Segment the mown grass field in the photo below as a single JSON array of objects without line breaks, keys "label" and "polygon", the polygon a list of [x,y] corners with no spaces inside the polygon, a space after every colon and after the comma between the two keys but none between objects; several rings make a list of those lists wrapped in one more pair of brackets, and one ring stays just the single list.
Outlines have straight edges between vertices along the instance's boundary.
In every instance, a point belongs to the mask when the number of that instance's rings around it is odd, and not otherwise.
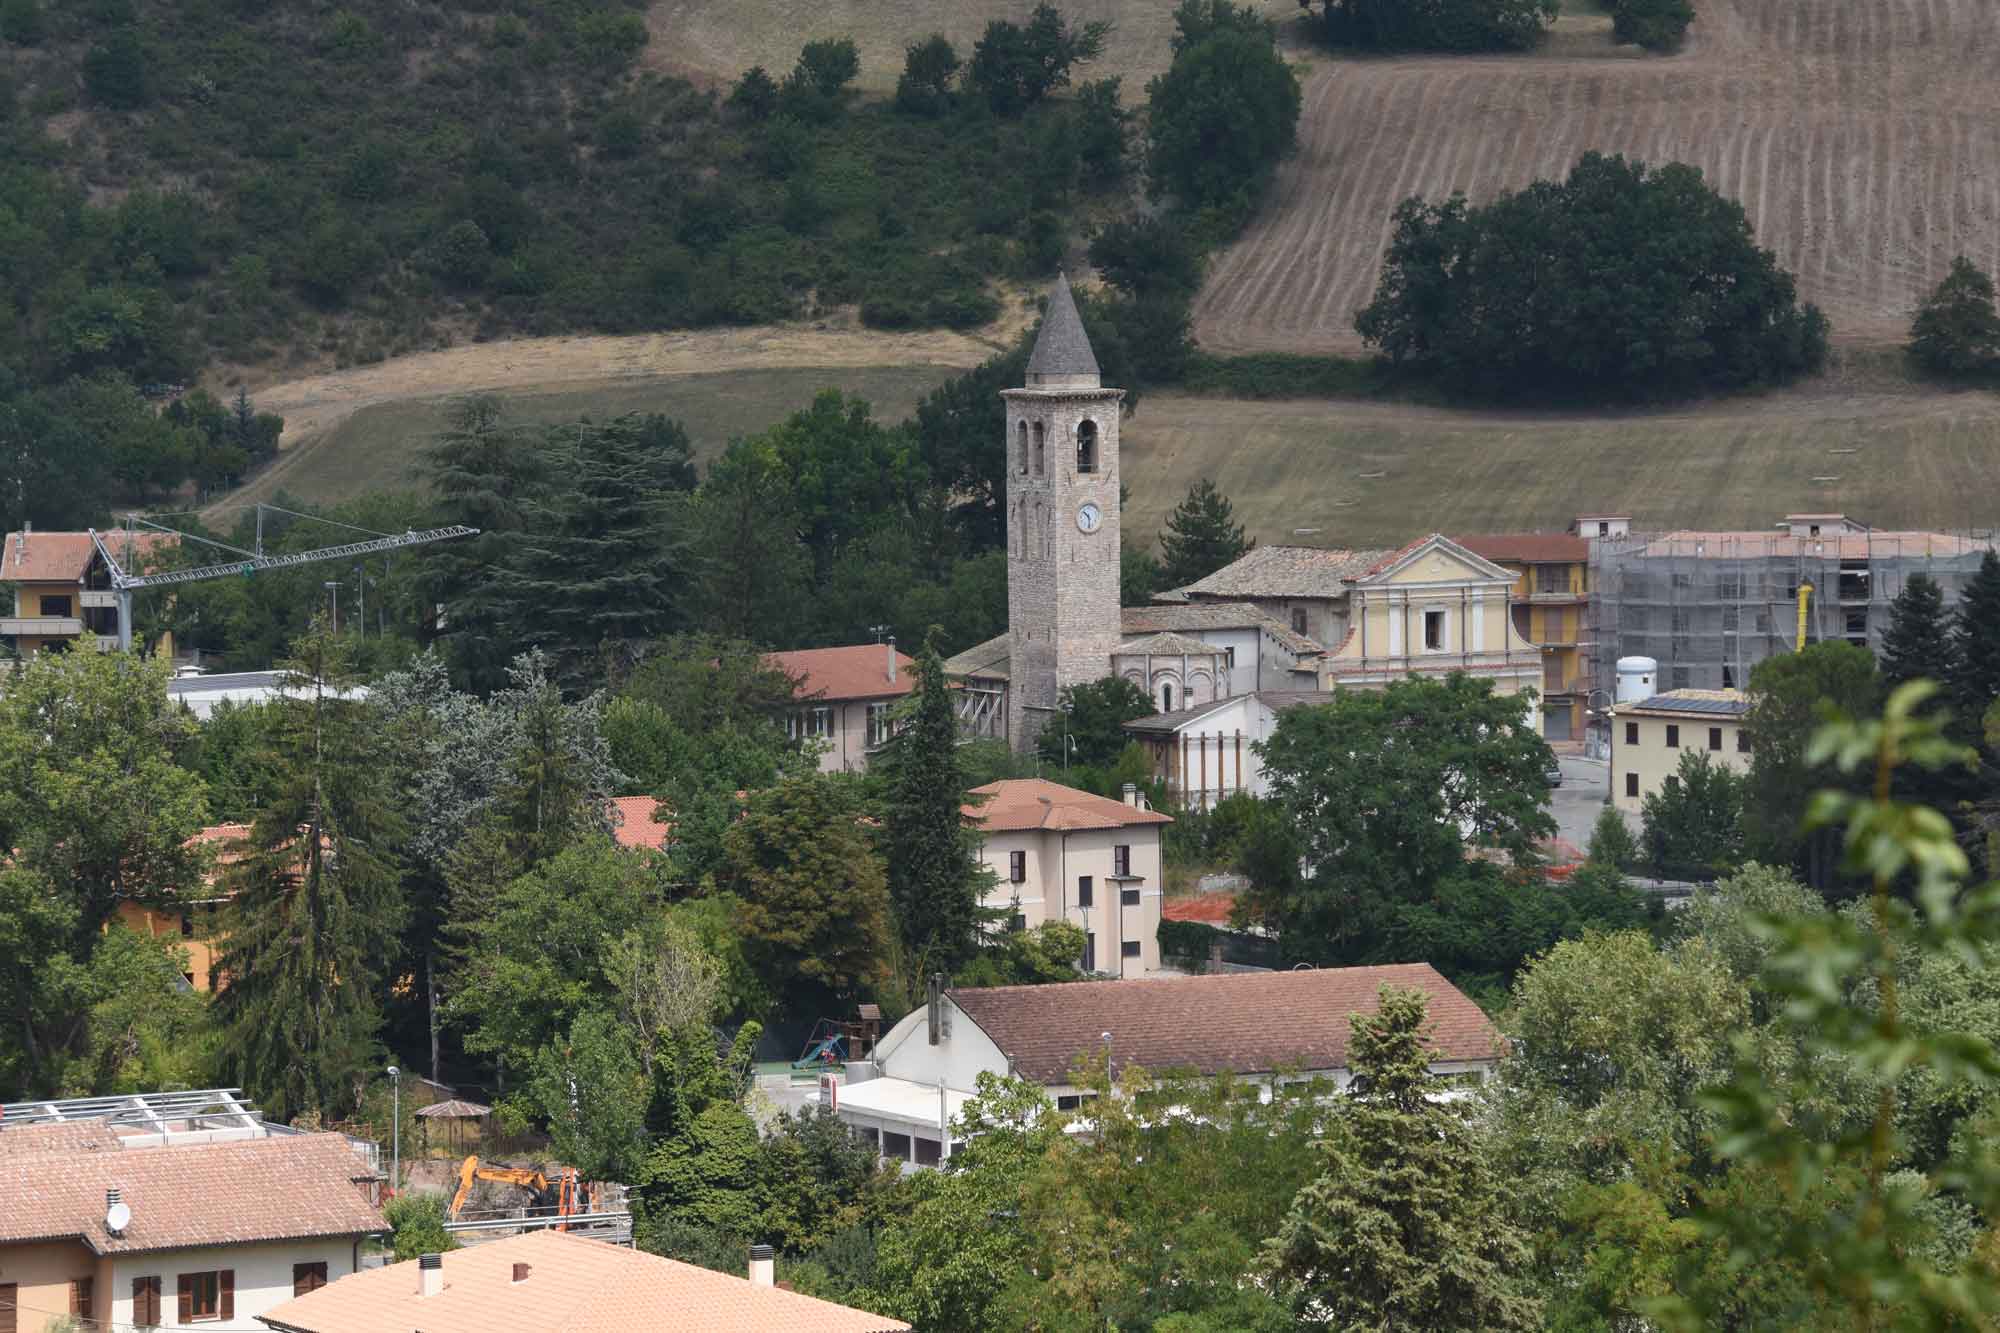
[{"label": "mown grass field", "polygon": [[1903,391],[1839,392],[1822,387],[1708,406],[1686,413],[1575,416],[1460,412],[1388,404],[1324,402],[1250,402],[1149,394],[1122,433],[1122,466],[1131,497],[1123,515],[1124,531],[1135,542],[1152,537],[1192,482],[1209,475],[1231,499],[1238,517],[1260,541],[1393,546],[1426,532],[1559,531],[1579,512],[1629,512],[1637,526],[1766,529],[1789,511],[1840,511],[1880,527],[2000,528],[2000,394]]},{"label": "mown grass field", "polygon": [[[500,391],[513,417],[527,423],[555,423],[588,414],[602,419],[630,412],[660,412],[683,422],[703,463],[735,437],[756,433],[806,405],[819,390],[833,387],[869,400],[879,421],[898,421],[908,416],[925,393],[959,371],[949,366],[913,365],[900,367],[744,370],[579,384],[560,390]],[[444,426],[451,397],[382,403],[358,409],[322,436],[281,457],[280,466],[229,498],[225,507],[283,492],[316,502],[334,503],[371,491],[414,485],[408,473],[420,447]]]}]

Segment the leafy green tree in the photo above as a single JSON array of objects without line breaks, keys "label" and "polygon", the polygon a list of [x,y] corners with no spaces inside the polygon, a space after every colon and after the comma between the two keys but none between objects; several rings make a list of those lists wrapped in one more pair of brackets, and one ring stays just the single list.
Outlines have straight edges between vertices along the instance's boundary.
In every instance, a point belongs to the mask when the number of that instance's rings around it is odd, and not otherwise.
[{"label": "leafy green tree", "polygon": [[1891,605],[1889,626],[1884,636],[1880,658],[1882,684],[1887,691],[1914,679],[1927,678],[1944,684],[1955,675],[1950,619],[1944,607],[1941,589],[1929,575],[1920,572],[1911,575]]},{"label": "leafy green tree", "polygon": [[1152,699],[1141,687],[1121,677],[1108,676],[1094,682],[1064,688],[1059,698],[1059,717],[1043,727],[1037,741],[1037,752],[1046,765],[1061,766],[1103,767],[1114,763],[1132,739],[1123,729],[1123,723],[1152,715],[1158,711]]},{"label": "leafy green tree", "polygon": [[1461,885],[1451,898],[1451,920],[1464,913],[1483,925],[1513,892],[1467,859],[1468,845],[1496,848],[1522,865],[1535,862],[1534,842],[1555,832],[1541,775],[1550,761],[1548,747],[1528,724],[1525,697],[1495,695],[1491,683],[1454,672],[1441,680],[1415,678],[1390,684],[1380,692],[1340,692],[1329,705],[1287,710],[1260,751],[1277,810],[1287,828],[1242,901],[1247,911],[1278,929],[1287,961],[1341,962],[1371,960],[1368,952],[1407,926],[1432,922],[1443,885]]},{"label": "leafy green tree", "polygon": [[613,1015],[597,1009],[580,1013],[561,1040],[539,1052],[529,1087],[530,1098],[549,1127],[552,1149],[561,1161],[575,1167],[586,1180],[632,1180],[640,1162],[650,1088],[632,1044],[631,1031]]},{"label": "leafy green tree", "polygon": [[94,101],[115,110],[134,110],[144,105],[151,95],[150,72],[153,61],[147,45],[137,27],[128,24],[114,29],[85,54],[82,65],[85,87]]},{"label": "leafy green tree", "polygon": [[1121,605],[1129,607],[1147,605],[1163,584],[1164,576],[1160,561],[1147,550],[1126,541],[1121,544],[1120,591]]},{"label": "leafy green tree", "polygon": [[773,789],[752,794],[742,817],[723,834],[723,885],[742,900],[739,927],[756,966],[790,1012],[819,1013],[886,983],[894,930],[883,866],[859,825],[861,811],[838,780],[816,775],[786,780]]},{"label": "leafy green tree", "polygon": [[445,1229],[446,1218],[443,1197],[437,1194],[405,1191],[392,1198],[384,1211],[391,1230],[395,1261],[401,1263],[412,1261],[425,1254],[443,1253],[460,1247],[455,1237]]},{"label": "leafy green tree", "polygon": [[1742,727],[1751,747],[1751,763],[1744,789],[1744,828],[1748,852],[1758,860],[1797,867],[1805,881],[1826,894],[1837,888],[1836,848],[1830,835],[1805,831],[1804,818],[1809,792],[1837,780],[1829,770],[1807,764],[1806,754],[1812,732],[1827,711],[1864,717],[1880,697],[1874,658],[1866,649],[1838,641],[1810,644],[1803,652],[1771,656],[1752,669],[1748,691],[1750,706]]},{"label": "leafy green tree", "polygon": [[1107,224],[1093,237],[1088,251],[1091,263],[1108,282],[1135,298],[1162,296],[1188,299],[1199,289],[1203,271],[1203,254],[1184,229],[1168,217],[1136,215]]},{"label": "leafy green tree", "polygon": [[1135,114],[1123,107],[1120,78],[1109,78],[1082,83],[1076,90],[1070,122],[1077,159],[1090,183],[1100,187],[1117,183],[1127,175],[1131,124]]},{"label": "leafy green tree", "polygon": [[2000,696],[2000,555],[1989,549],[1982,558],[1979,569],[1964,587],[1954,612],[1952,674],[1948,681],[1951,702],[1958,717],[1968,722],[1984,717]]},{"label": "leafy green tree", "polygon": [[1593,152],[1585,155],[1562,182],[1541,181],[1476,208],[1459,195],[1437,205],[1408,199],[1395,211],[1395,229],[1375,298],[1356,318],[1356,329],[1387,358],[1484,395],[1550,394],[1587,397],[1685,394],[1780,381],[1819,369],[1826,353],[1827,323],[1815,306],[1798,306],[1794,281],[1756,241],[1742,205],[1717,193],[1693,167],[1675,163],[1659,168]]},{"label": "leafy green tree", "polygon": [[1750,862],[1730,876],[1700,887],[1673,917],[1677,936],[1684,940],[1698,940],[1750,990],[1753,1017],[1760,1025],[1773,1017],[1773,1004],[1759,984],[1772,944],[1761,923],[1766,919],[1779,916],[1795,919],[1819,914],[1827,910],[1822,896],[1798,881],[1788,870]]},{"label": "leafy green tree", "polygon": [[865,1198],[882,1169],[876,1150],[849,1127],[831,1108],[810,1106],[780,1114],[759,1142],[755,1189],[759,1211],[755,1232],[785,1253],[799,1253],[827,1241],[834,1233],[861,1222]]},{"label": "leafy green tree", "polygon": [[1326,1138],[1317,1145],[1325,1170],[1300,1190],[1263,1257],[1300,1313],[1342,1328],[1539,1329],[1537,1303],[1523,1290],[1519,1274],[1528,1256],[1527,1238],[1506,1215],[1501,1186],[1474,1136],[1464,1106],[1436,1096],[1424,995],[1384,987],[1376,1014],[1353,1015],[1349,1057],[1355,1081]]},{"label": "leafy green tree", "polygon": [[994,115],[1014,117],[1069,83],[1073,67],[1097,59],[1112,25],[1094,21],[1075,28],[1051,4],[1037,4],[1026,27],[998,19],[989,21],[965,73],[968,87],[985,97]]},{"label": "leafy green tree", "polygon": [[1196,581],[1236,561],[1255,547],[1254,540],[1246,539],[1244,525],[1234,522],[1233,507],[1209,478],[1202,478],[1191,487],[1187,495],[1169,516],[1160,540],[1164,558],[1162,576],[1165,587],[1179,588]]},{"label": "leafy green tree", "polygon": [[1607,805],[1594,824],[1587,852],[1588,861],[1620,870],[1630,870],[1638,864],[1640,859],[1639,847],[1622,812]]},{"label": "leafy green tree", "polygon": [[1912,325],[1908,351],[1919,366],[1935,374],[1964,375],[1988,372],[2000,365],[2000,311],[1996,311],[1994,282],[1988,275],[1963,255],[1954,258],[1949,273],[1920,307]]},{"label": "leafy green tree", "polygon": [[962,815],[968,786],[958,752],[957,708],[935,643],[927,642],[914,663],[917,688],[913,711],[885,755],[888,781],[881,836],[890,900],[901,939],[907,977],[913,980],[937,971],[954,972],[974,957],[985,917],[980,900],[993,878],[977,859],[978,835]]},{"label": "leafy green tree", "polygon": [[229,977],[216,1002],[227,1029],[231,1080],[252,1091],[273,1115],[338,1114],[355,1106],[367,1072],[377,1064],[381,1001],[405,909],[400,878],[406,823],[393,801],[381,735],[357,698],[344,643],[318,622],[285,665],[288,688],[276,747],[286,766],[286,783],[253,823],[249,854],[233,876],[235,893],[224,915],[221,969]]},{"label": "leafy green tree", "polygon": [[1277,163],[1294,146],[1302,99],[1297,76],[1280,56],[1270,33],[1224,28],[1177,53],[1168,71],[1148,83],[1147,167],[1153,195],[1171,194],[1189,211],[1211,206],[1233,208],[1241,218]]},{"label": "leafy green tree", "polygon": [[1735,869],[1744,862],[1744,778],[1726,765],[1711,760],[1705,751],[1690,749],[1682,753],[1676,772],[1663,780],[1660,790],[1646,795],[1641,810],[1646,861],[1656,874],[1674,878],[1710,879]]},{"label": "leafy green tree", "polygon": [[1679,50],[1684,43],[1686,31],[1695,18],[1695,9],[1690,0],[1616,0],[1613,9],[1613,34],[1616,41],[1636,44],[1650,50],[1669,53]]},{"label": "leafy green tree", "polygon": [[39,0],[5,0],[0,6],[0,38],[19,46],[32,46],[38,44],[47,34],[46,18],[41,9]]},{"label": "leafy green tree", "polygon": [[895,102],[898,109],[912,114],[934,116],[941,114],[952,106],[952,86],[963,64],[949,40],[940,33],[934,33],[923,41],[910,44],[906,49],[905,68],[898,81]]},{"label": "leafy green tree", "polygon": [[762,66],[751,66],[733,87],[727,100],[730,107],[741,112],[754,121],[766,120],[777,108],[779,103],[779,87]]},{"label": "leafy green tree", "polygon": [[1406,0],[1323,0],[1323,35],[1330,43],[1384,49],[1429,49],[1457,51],[1527,49],[1537,44],[1559,13],[1558,0],[1437,0],[1419,5]]},{"label": "leafy green tree", "polygon": [[1078,966],[1087,942],[1082,928],[1063,921],[1048,920],[1030,929],[1004,931],[966,968],[954,975],[955,984],[967,987],[1046,984],[1089,979]]}]

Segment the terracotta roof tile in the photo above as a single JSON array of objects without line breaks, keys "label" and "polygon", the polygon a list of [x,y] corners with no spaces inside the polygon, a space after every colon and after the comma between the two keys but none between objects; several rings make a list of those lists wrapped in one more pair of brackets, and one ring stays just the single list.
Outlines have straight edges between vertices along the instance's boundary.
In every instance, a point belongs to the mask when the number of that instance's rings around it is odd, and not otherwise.
[{"label": "terracotta roof tile", "polygon": [[1426,992],[1434,1047],[1441,1061],[1496,1060],[1501,1050],[1500,1034],[1482,1010],[1426,963],[1400,965],[952,990],[951,1000],[993,1040],[1022,1076],[1047,1085],[1065,1082],[1077,1057],[1102,1047],[1102,1033],[1110,1032],[1113,1072],[1132,1064],[1154,1070],[1191,1069],[1200,1074],[1265,1072],[1290,1066],[1310,1071],[1346,1068],[1351,1015],[1376,1011],[1379,989],[1387,984]]},{"label": "terracotta roof tile", "polygon": [[887,648],[880,644],[791,651],[767,654],[766,663],[791,675],[803,678],[799,687],[799,697],[832,700],[885,698],[910,694],[916,687],[913,658],[896,652],[897,670],[894,682],[887,678]]},{"label": "terracotta roof tile", "polygon": [[1189,656],[1211,657],[1224,655],[1225,649],[1185,635],[1168,631],[1162,631],[1122,642],[1116,651],[1118,655]]},{"label": "terracotta roof tile", "polygon": [[1303,654],[1322,651],[1322,645],[1306,636],[1295,633],[1250,602],[1191,602],[1183,605],[1151,605],[1143,607],[1126,607],[1121,610],[1121,633],[1130,636],[1160,632],[1196,631],[1206,629],[1258,629],[1269,634],[1294,654]]},{"label": "terracotta roof tile", "polygon": [[1130,826],[1172,823],[1171,817],[1153,810],[1135,808],[1118,801],[1041,779],[1001,780],[972,789],[971,795],[987,797],[983,802],[969,802],[961,808],[964,816],[989,832],[1044,829],[1065,830],[1106,829]]},{"label": "terracotta roof tile", "polygon": [[1165,900],[1162,909],[1162,917],[1166,920],[1222,925],[1227,925],[1233,914],[1236,895],[1226,892],[1182,896]]},{"label": "terracotta roof tile", "polygon": [[614,816],[613,836],[618,845],[629,848],[659,850],[665,848],[671,837],[672,825],[659,818],[660,803],[651,796],[624,796],[613,798]]},{"label": "terracotta roof tile", "polygon": [[[360,1235],[385,1229],[384,1217],[364,1199],[360,1182],[370,1177],[369,1167],[340,1134],[307,1134],[217,1143],[31,1154],[0,1159],[0,1243],[77,1238],[100,1255],[313,1237]],[[119,1188],[133,1218],[120,1237],[104,1229],[107,1188]],[[9,1143],[19,1130],[0,1132],[0,1151]]]},{"label": "terracotta roof tile", "polygon": [[1582,563],[1587,562],[1589,543],[1575,535],[1530,533],[1526,534],[1483,534],[1451,538],[1459,545],[1491,561],[1521,563]]},{"label": "terracotta roof tile", "polygon": [[[11,581],[80,582],[88,568],[95,549],[88,531],[49,531],[45,532],[11,532],[6,535],[4,554],[0,554],[0,579]],[[141,567],[155,551],[178,547],[178,538],[167,533],[135,534],[132,539]],[[124,564],[125,533],[104,534],[107,544]]]},{"label": "terracotta roof tile", "polygon": [[[442,1254],[442,1290],[428,1298],[418,1293],[418,1262],[410,1261],[347,1276],[259,1316],[271,1328],[309,1333],[530,1333],[630,1333],[634,1330],[684,1330],[703,1333],[899,1333],[910,1325],[886,1317],[584,1237],[543,1230]],[[529,1266],[525,1280],[513,1281],[514,1264]]]}]

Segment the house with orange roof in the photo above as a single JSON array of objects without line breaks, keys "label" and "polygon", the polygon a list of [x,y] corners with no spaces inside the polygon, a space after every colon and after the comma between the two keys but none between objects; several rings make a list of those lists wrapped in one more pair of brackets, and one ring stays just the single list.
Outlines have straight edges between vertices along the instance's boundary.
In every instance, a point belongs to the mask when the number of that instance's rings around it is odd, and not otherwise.
[{"label": "house with orange roof", "polygon": [[122,925],[140,935],[173,940],[188,952],[188,965],[182,975],[191,989],[203,992],[217,989],[222,942],[218,914],[232,895],[225,882],[228,869],[249,856],[250,824],[228,823],[202,828],[185,845],[212,849],[212,859],[204,876],[204,888],[200,894],[166,900],[120,900],[115,915]]},{"label": "house with orange roof", "polygon": [[1158,935],[1163,888],[1160,832],[1172,819],[1147,807],[1141,794],[1128,785],[1122,802],[1040,779],[1001,780],[972,789],[961,813],[982,832],[981,860],[997,879],[984,904],[1007,914],[1011,929],[1029,929],[1048,921],[1066,921],[1086,932],[1081,968],[1116,978],[1145,976],[1160,970]]},{"label": "house with orange roof", "polygon": [[674,1330],[689,1333],[904,1333],[910,1326],[904,1322],[800,1294],[777,1284],[770,1246],[751,1246],[743,1278],[581,1236],[544,1230],[357,1273],[260,1314],[262,1326],[277,1333],[557,1333],[632,1333],[636,1330]]},{"label": "house with orange roof", "polygon": [[865,770],[872,756],[894,735],[896,706],[916,689],[912,658],[897,652],[892,641],[886,644],[799,650],[767,654],[765,663],[799,681],[795,704],[784,720],[788,734],[795,740],[820,745],[819,765],[822,772],[855,772]]},{"label": "house with orange roof", "polygon": [[671,838],[672,825],[664,816],[662,805],[652,796],[637,795],[612,798],[612,836],[619,846],[635,850],[656,852],[664,849]]},{"label": "house with orange roof", "polygon": [[[15,585],[15,604],[12,616],[0,616],[0,633],[21,657],[44,651],[65,651],[81,643],[113,652],[118,649],[117,593],[112,589],[109,569],[88,532],[35,532],[30,525],[6,535],[4,552],[0,552],[0,580]],[[131,572],[142,571],[153,557],[178,547],[178,537],[164,533],[130,534],[120,531],[103,536]],[[166,636],[157,649],[171,656],[171,636]]]},{"label": "house with orange roof", "polygon": [[[1591,660],[1584,650],[1590,596],[1589,541],[1574,530],[1563,533],[1519,533],[1463,536],[1453,539],[1462,547],[1509,571],[1515,580],[1509,594],[1514,628],[1523,641],[1539,646],[1542,666],[1541,701],[1544,738],[1553,741],[1583,738],[1586,707],[1594,682],[1590,676]],[[1588,521],[1579,517],[1575,529]]]}]

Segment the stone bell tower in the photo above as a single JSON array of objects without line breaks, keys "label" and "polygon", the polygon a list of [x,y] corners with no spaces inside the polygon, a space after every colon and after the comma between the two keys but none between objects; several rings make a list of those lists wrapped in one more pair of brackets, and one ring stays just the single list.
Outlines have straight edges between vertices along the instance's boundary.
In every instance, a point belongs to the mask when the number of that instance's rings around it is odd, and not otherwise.
[{"label": "stone bell tower", "polygon": [[1120,611],[1119,422],[1123,389],[1105,387],[1065,276],[1058,276],[1028,363],[1025,387],[1002,391],[1006,406],[1009,664],[1009,744],[1016,752],[1027,751],[1056,709],[1060,689],[1105,677],[1121,637]]}]

